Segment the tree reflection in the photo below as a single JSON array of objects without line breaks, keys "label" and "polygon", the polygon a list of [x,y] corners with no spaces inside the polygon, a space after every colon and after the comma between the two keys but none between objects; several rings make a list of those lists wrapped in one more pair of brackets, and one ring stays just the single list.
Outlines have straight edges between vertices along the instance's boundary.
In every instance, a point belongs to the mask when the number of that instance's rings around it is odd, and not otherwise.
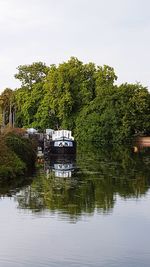
[{"label": "tree reflection", "polygon": [[4,178],[3,180],[1,177],[0,182],[0,197],[4,197],[7,196],[11,197],[18,193],[22,188],[22,190],[28,186],[32,183],[33,179],[33,177],[22,177],[24,176],[21,177],[9,179],[8,177],[8,179]]},{"label": "tree reflection", "polygon": [[103,148],[89,147],[88,148],[84,147],[78,150],[76,161],[77,162],[71,161],[73,168],[71,176],[59,177],[54,170],[54,166],[57,166],[58,162],[55,158],[47,163],[48,173],[46,174],[47,170],[41,172],[33,181],[31,185],[17,195],[17,199],[20,208],[27,208],[37,212],[48,210],[52,212],[57,212],[63,216],[64,214],[72,219],[76,219],[85,214],[92,214],[96,210],[99,212],[108,213],[112,212],[118,194],[121,198],[139,198],[145,195],[149,187],[150,181],[149,177],[150,161],[150,151],[147,149],[135,154],[131,147],[115,147]]}]

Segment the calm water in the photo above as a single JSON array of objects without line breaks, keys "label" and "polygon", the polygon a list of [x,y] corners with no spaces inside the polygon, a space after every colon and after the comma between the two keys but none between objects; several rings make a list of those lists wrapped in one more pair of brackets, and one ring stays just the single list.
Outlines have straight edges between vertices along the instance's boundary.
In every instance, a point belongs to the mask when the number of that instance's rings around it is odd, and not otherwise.
[{"label": "calm water", "polygon": [[36,267],[55,266],[74,267],[81,266],[108,267],[112,266],[117,267],[150,267],[150,236],[149,232],[150,226],[150,150],[147,148],[134,153],[132,148],[118,147],[113,149],[83,148],[77,154],[76,158],[63,159],[53,158],[43,164],[33,179],[20,179],[13,181],[0,181],[0,267]]}]

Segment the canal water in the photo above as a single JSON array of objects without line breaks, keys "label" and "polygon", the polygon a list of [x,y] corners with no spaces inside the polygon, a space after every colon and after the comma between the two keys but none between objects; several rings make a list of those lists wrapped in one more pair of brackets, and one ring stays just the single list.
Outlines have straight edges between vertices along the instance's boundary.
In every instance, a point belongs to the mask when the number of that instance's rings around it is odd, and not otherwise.
[{"label": "canal water", "polygon": [[38,171],[31,179],[20,178],[10,181],[0,180],[0,267],[68,267],[88,267],[150,267],[150,261],[150,152],[150,148],[126,147],[102,148],[92,147],[82,148],[77,153],[76,157],[56,157],[51,158],[47,161],[38,163]]}]

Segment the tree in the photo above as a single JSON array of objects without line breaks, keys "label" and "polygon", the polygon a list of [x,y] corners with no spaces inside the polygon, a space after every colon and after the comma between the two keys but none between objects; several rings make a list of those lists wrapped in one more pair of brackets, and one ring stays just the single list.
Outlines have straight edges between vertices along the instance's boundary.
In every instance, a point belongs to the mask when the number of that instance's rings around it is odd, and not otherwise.
[{"label": "tree", "polygon": [[32,127],[35,125],[39,126],[35,123],[36,115],[37,111],[42,100],[45,92],[44,91],[44,86],[45,78],[49,69],[44,63],[40,62],[37,62],[30,65],[23,65],[18,67],[19,73],[14,76],[21,81],[23,85],[19,89],[15,91],[16,102],[17,106],[17,111],[16,122],[19,127]]},{"label": "tree", "polygon": [[2,93],[0,97],[0,102],[2,118],[2,126],[5,127],[9,122],[9,126],[14,126],[14,122],[15,118],[14,119],[15,113],[15,106],[14,97],[14,93],[10,88],[6,88]]},{"label": "tree", "polygon": [[118,97],[118,101],[120,101],[120,112],[122,111],[123,112],[122,123],[122,128],[121,130],[124,137],[124,134],[129,137],[130,136],[145,134],[150,134],[150,94],[147,89],[148,88],[144,87],[140,84],[129,84],[125,83],[127,84],[122,84],[119,88],[120,93]]},{"label": "tree", "polygon": [[50,98],[50,108],[56,115],[60,123],[60,127],[65,127],[73,129],[75,125],[75,121],[81,108],[92,100],[95,94],[95,81],[94,77],[95,71],[95,65],[91,63],[85,65],[80,61],[76,58],[72,57],[69,61],[61,64],[57,68],[54,64],[50,69],[46,80],[45,87]]},{"label": "tree", "polygon": [[49,69],[45,64],[46,63],[39,62],[35,62],[30,65],[22,65],[18,66],[18,72],[19,73],[15,74],[15,78],[20,80],[22,84],[23,87],[28,87],[26,88],[31,89],[33,84],[41,82],[45,78],[47,74]]},{"label": "tree", "polygon": [[79,140],[98,141],[106,143],[112,143],[114,142],[119,143],[124,142],[132,138],[136,135],[145,134],[150,134],[150,95],[147,89],[138,84],[124,84],[118,87],[117,86],[109,87],[109,90],[104,92],[99,95],[92,101],[88,107],[84,107],[77,119],[76,124],[76,131],[75,129],[76,136]]},{"label": "tree", "polygon": [[105,65],[103,66],[99,66],[98,65],[97,70],[95,74],[96,82],[96,86],[95,91],[96,89],[96,94],[97,96],[101,94],[103,94],[103,96],[106,90],[106,94],[108,90],[111,89],[114,84],[115,80],[117,80],[117,77],[115,73],[113,68],[109,66]]},{"label": "tree", "polygon": [[67,61],[58,65],[52,65],[48,68],[44,63],[39,62],[28,65],[18,66],[19,73],[14,76],[22,82],[21,88],[15,91],[15,97],[17,112],[16,120],[19,127],[35,127],[40,129],[51,128],[68,128],[73,131],[79,140],[84,140],[106,142],[123,142],[137,135],[150,133],[150,95],[147,89],[139,84],[123,84],[120,86],[114,85],[117,77],[113,68],[107,65],[101,66],[96,66],[92,63],[85,64],[76,58],[72,57]]}]

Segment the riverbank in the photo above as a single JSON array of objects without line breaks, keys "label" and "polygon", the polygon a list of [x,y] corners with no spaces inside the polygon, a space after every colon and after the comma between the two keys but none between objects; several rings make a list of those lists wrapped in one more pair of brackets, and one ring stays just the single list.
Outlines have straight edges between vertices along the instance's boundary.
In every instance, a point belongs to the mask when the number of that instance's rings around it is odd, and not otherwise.
[{"label": "riverbank", "polygon": [[14,178],[20,176],[25,175],[32,172],[35,166],[36,156],[36,152],[35,145],[32,140],[26,139],[23,135],[23,134],[14,130],[10,130],[0,135],[0,178]]}]

